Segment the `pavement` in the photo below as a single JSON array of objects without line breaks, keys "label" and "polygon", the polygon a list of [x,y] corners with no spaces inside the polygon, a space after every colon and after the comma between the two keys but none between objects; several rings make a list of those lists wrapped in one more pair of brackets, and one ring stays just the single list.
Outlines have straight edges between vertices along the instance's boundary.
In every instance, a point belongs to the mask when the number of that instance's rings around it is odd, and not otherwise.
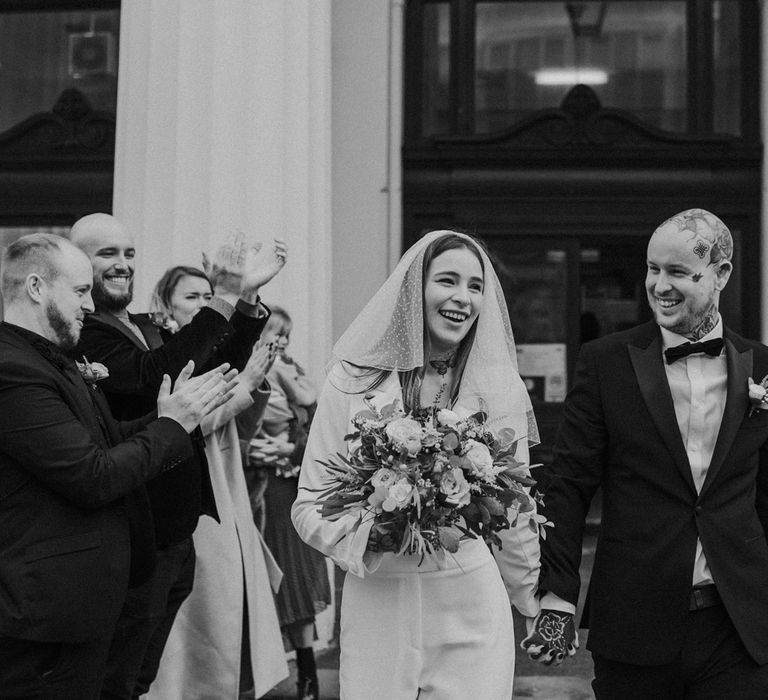
[{"label": "pavement", "polygon": [[[516,675],[514,700],[590,700],[594,698],[590,687],[591,670],[589,679],[580,675]],[[339,694],[338,668],[320,667],[318,673],[321,700],[338,700]],[[272,700],[296,700],[296,681],[294,665],[291,661],[291,676],[262,697]],[[324,654],[320,654],[317,659],[321,666],[325,664]]]},{"label": "pavement", "polygon": [[[594,698],[590,684],[593,674],[591,655],[585,648],[587,631],[580,630],[580,648],[575,655],[557,667],[546,667],[532,661],[522,652],[517,653],[514,700],[590,700]],[[318,674],[321,700],[339,700],[339,682],[338,678],[339,658],[338,646],[333,643],[330,647],[317,653]],[[582,583],[582,596],[577,611],[577,619],[579,619],[588,580],[594,558],[595,533],[591,531],[585,537],[581,567]],[[270,700],[296,700],[296,685],[295,664],[290,661],[291,676],[262,697]],[[524,620],[515,614],[515,635],[518,640],[524,637]],[[337,570],[336,585],[338,601],[343,577]]]}]

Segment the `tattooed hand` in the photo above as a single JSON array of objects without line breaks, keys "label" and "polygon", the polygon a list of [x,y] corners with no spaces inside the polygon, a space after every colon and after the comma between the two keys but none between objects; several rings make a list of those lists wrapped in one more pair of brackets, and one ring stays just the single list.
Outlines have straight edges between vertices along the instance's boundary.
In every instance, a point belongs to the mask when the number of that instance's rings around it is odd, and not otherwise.
[{"label": "tattooed hand", "polygon": [[555,610],[542,609],[533,622],[533,628],[527,637],[523,639],[520,645],[532,660],[536,660],[545,665],[559,665],[568,656],[573,656],[579,646],[578,635],[575,627],[573,615]]}]

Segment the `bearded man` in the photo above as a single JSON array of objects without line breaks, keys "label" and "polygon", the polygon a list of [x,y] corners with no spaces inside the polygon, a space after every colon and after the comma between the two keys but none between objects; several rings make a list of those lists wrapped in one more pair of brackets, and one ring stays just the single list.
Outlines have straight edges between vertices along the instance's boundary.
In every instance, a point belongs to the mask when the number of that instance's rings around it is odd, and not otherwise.
[{"label": "bearded man", "polygon": [[[238,370],[244,368],[269,316],[269,310],[260,302],[259,289],[281,271],[287,256],[282,240],[245,253],[242,270],[220,270],[219,280],[213,280],[215,294],[207,306],[199,310],[191,322],[164,343],[151,315],[128,313],[133,294],[135,246],[130,232],[113,216],[99,212],[82,217],[72,226],[71,241],[87,254],[93,266],[93,296],[97,311],[86,318],[80,343],[73,354],[106,364],[110,376],[102,384],[111,408],[117,416],[128,418],[145,413],[149,397],[156,393],[163,374],[172,374],[191,359],[201,370],[226,361]],[[147,484],[149,507],[140,491],[132,497],[131,519],[134,538],[142,543],[143,559],[136,558],[132,571],[132,584],[112,642],[102,696],[103,700],[133,700],[146,693],[155,678],[165,644],[180,605],[190,593],[194,579],[195,557],[192,535],[202,514],[218,519],[202,437],[198,429],[195,457],[180,465],[173,473],[163,474]]]},{"label": "bearded man", "polygon": [[758,398],[766,392],[753,384],[768,374],[768,347],[737,335],[726,326],[718,310],[720,295],[733,271],[731,233],[718,217],[702,209],[689,209],[669,218],[655,230],[647,247],[646,293],[654,321],[582,345],[550,467],[546,470],[545,513],[554,524],[542,545],[541,610],[532,633],[521,643],[529,655],[546,663],[558,663],[577,646],[573,620],[580,585],[579,570],[584,523],[593,495],[602,487],[602,521],[582,624],[589,627],[588,645],[595,665],[594,693],[599,700],[693,700],[714,699],[763,700],[768,697],[768,412]]},{"label": "bearded man", "polygon": [[48,234],[31,234],[14,242],[4,251],[0,281],[6,319],[0,325],[0,696],[5,699],[94,700],[100,692],[108,646],[127,593],[132,552],[125,498],[162,471],[170,472],[194,453],[190,434],[201,418],[224,401],[229,390],[220,370],[191,381],[192,364],[182,371],[171,394],[169,377],[163,379],[155,403],[156,413],[130,422],[115,421],[97,384],[99,374],[86,365],[79,367],[63,353],[77,344],[86,314],[94,309],[91,297],[92,271],[87,257],[64,238]]}]

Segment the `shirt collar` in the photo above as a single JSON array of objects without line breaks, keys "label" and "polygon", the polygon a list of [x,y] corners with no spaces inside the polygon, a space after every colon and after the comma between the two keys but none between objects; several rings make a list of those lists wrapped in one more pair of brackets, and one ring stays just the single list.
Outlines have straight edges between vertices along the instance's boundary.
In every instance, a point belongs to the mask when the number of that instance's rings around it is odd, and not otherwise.
[{"label": "shirt collar", "polygon": [[[688,342],[693,342],[689,339],[660,326],[663,350]],[[713,329],[697,341],[700,342],[716,338],[723,338],[723,325],[721,316],[718,313],[718,319],[716,324]]]}]

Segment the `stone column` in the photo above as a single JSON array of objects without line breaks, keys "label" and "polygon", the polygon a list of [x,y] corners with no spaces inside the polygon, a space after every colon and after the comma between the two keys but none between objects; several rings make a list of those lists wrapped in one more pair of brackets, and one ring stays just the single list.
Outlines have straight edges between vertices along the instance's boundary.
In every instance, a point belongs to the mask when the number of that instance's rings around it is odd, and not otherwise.
[{"label": "stone column", "polygon": [[331,1],[327,0],[133,0],[122,4],[114,212],[134,233],[138,250],[135,311],[146,309],[152,287],[167,267],[177,264],[200,265],[201,251],[211,251],[229,230],[240,229],[262,240],[284,237],[289,245],[289,264],[263,291],[264,301],[282,304],[294,318],[291,351],[319,382],[330,350],[333,306],[331,298],[331,206],[330,141]]}]

